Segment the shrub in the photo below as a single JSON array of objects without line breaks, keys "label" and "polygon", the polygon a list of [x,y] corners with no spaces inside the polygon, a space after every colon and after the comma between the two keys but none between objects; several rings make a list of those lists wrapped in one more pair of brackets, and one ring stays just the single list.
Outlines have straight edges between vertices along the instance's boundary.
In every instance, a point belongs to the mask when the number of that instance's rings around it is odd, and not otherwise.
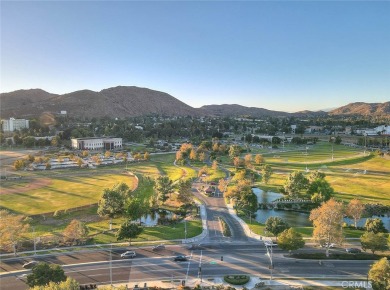
[{"label": "shrub", "polygon": [[230,284],[235,285],[243,285],[249,282],[250,278],[249,276],[245,275],[225,275],[224,277],[224,281]]}]

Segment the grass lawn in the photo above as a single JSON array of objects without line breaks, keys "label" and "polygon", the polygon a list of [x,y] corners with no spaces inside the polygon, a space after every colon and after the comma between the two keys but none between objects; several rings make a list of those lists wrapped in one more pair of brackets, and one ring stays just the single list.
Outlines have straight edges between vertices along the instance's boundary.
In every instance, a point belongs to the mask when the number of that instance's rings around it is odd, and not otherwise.
[{"label": "grass lawn", "polygon": [[[144,230],[138,238],[132,240],[132,242],[143,242],[163,240],[167,240],[184,239],[184,222],[181,222],[173,226],[163,226],[145,227]],[[187,238],[194,237],[202,233],[202,222],[198,220],[187,221]],[[114,233],[111,232],[107,233],[101,233],[94,236],[92,243],[108,243],[117,242],[116,238]],[[105,223],[100,222],[89,225],[89,227],[92,227],[97,230],[108,229],[108,221],[105,221]],[[115,228],[114,229],[120,226],[116,225],[112,227]]]},{"label": "grass lawn", "polygon": [[[8,209],[18,213],[28,215],[45,213],[68,209],[77,206],[81,206],[95,203],[99,200],[103,188],[111,187],[118,183],[125,182],[131,188],[137,183],[134,177],[119,171],[112,173],[101,172],[98,170],[88,171],[75,170],[72,174],[68,171],[63,175],[58,174],[51,177],[49,184],[40,188],[26,191],[22,190],[18,193],[3,194],[0,201],[0,207]],[[39,173],[34,178],[42,178]],[[23,182],[22,187],[27,186]],[[11,187],[15,188],[15,184]]]}]

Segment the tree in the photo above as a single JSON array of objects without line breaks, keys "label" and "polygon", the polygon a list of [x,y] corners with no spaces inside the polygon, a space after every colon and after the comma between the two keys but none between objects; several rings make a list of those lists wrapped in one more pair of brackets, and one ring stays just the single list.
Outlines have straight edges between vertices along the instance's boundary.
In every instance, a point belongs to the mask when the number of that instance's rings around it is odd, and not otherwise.
[{"label": "tree", "polygon": [[261,154],[257,154],[255,157],[255,162],[257,165],[261,165],[259,164],[264,163],[264,158]]},{"label": "tree", "polygon": [[124,210],[125,200],[127,193],[125,190],[124,184],[115,186],[111,189],[105,188],[101,197],[98,203],[98,208],[97,212],[99,216],[106,216],[110,218],[110,230],[112,230],[112,219],[117,216],[122,214]]},{"label": "tree", "polygon": [[262,166],[261,173],[262,179],[265,184],[267,184],[269,181],[271,177],[271,176],[273,173],[272,167],[270,165],[266,164],[267,165]]},{"label": "tree", "polygon": [[111,153],[108,149],[104,154],[105,159],[106,158],[110,158],[111,157]]},{"label": "tree", "polygon": [[346,211],[347,216],[353,219],[355,228],[357,228],[357,223],[361,218],[362,214],[363,215],[365,208],[364,204],[359,200],[357,199],[352,199],[347,206]]},{"label": "tree", "polygon": [[217,170],[218,168],[218,161],[214,160],[212,163],[211,169],[212,168],[213,170]]},{"label": "tree", "polygon": [[13,165],[15,170],[19,170],[23,169],[26,165],[25,166],[26,162],[26,161],[22,159],[19,159],[15,161]]},{"label": "tree", "polygon": [[150,153],[149,152],[145,152],[144,155],[144,160],[150,160]]},{"label": "tree", "polygon": [[244,157],[245,166],[248,168],[251,168],[252,166],[252,162],[251,164],[252,160],[252,155],[250,154],[246,154]]},{"label": "tree", "polygon": [[80,284],[74,279],[69,277],[65,280],[67,281],[57,282],[49,282],[47,285],[43,286],[35,286],[32,288],[29,289],[32,290],[79,290],[80,288]]},{"label": "tree", "polygon": [[89,231],[86,225],[82,222],[76,219],[73,219],[69,225],[67,226],[63,232],[64,237],[65,235],[66,240],[70,241],[73,243],[83,239],[87,237]]},{"label": "tree", "polygon": [[308,178],[309,182],[312,182],[318,179],[324,179],[326,177],[325,173],[319,172],[321,171],[315,171],[311,172],[311,173]]},{"label": "tree", "polygon": [[229,157],[232,159],[239,156],[241,152],[241,147],[237,145],[231,145],[229,149]]},{"label": "tree", "polygon": [[178,200],[183,203],[185,204],[189,204],[192,203],[192,196],[191,192],[192,188],[192,184],[191,180],[187,179],[189,180],[180,180],[178,186]]},{"label": "tree", "polygon": [[342,224],[344,215],[343,208],[343,203],[335,201],[333,198],[325,202],[323,202],[321,206],[311,211],[309,219],[313,222],[314,229],[313,232],[313,238],[318,242],[325,245],[326,251],[326,256],[329,257],[329,247],[331,243],[341,244],[343,240]]},{"label": "tree", "polygon": [[390,287],[390,263],[387,259],[386,257],[385,257],[374,263],[371,267],[369,271],[368,276],[369,280],[372,282],[372,286],[374,290],[388,290]]},{"label": "tree", "polygon": [[219,181],[218,188],[223,194],[226,190],[229,183],[229,180],[221,179]]},{"label": "tree", "polygon": [[29,226],[25,221],[25,217],[21,215],[17,215],[13,214],[6,210],[0,210],[0,246],[7,250],[13,250],[15,256],[16,255],[17,245],[19,241],[28,230]]},{"label": "tree", "polygon": [[205,152],[202,152],[198,154],[199,161],[204,162],[205,161],[207,157]]},{"label": "tree", "polygon": [[300,191],[307,188],[308,184],[308,180],[307,179],[303,174],[303,173],[299,171],[295,171],[290,174],[287,179],[284,186],[284,191],[290,196],[294,196],[292,197],[299,195]]},{"label": "tree", "polygon": [[370,232],[379,233],[381,232],[386,234],[387,230],[384,225],[382,220],[379,218],[369,218],[366,220],[365,227],[366,231]]},{"label": "tree", "polygon": [[367,249],[371,250],[373,254],[377,251],[385,251],[388,249],[387,242],[387,238],[386,234],[382,233],[365,232],[361,237],[360,239],[363,251]]},{"label": "tree", "polygon": [[278,245],[281,249],[290,251],[299,249],[303,247],[304,247],[305,243],[301,234],[295,231],[293,228],[288,228],[290,229],[285,230],[279,235],[278,240]]},{"label": "tree", "polygon": [[282,233],[284,231],[290,228],[290,227],[287,222],[286,222],[282,219],[279,217],[271,217],[267,219],[265,223],[265,230],[271,233],[277,238],[278,238],[278,235]]},{"label": "tree", "polygon": [[143,229],[143,228],[133,223],[130,222],[132,221],[125,221],[121,226],[116,235],[118,241],[121,240],[125,239],[129,239],[129,242],[131,246],[131,240],[137,237],[142,233]]},{"label": "tree", "polygon": [[233,160],[233,164],[236,168],[241,167],[245,166],[244,165],[244,160],[239,157],[234,157]]},{"label": "tree", "polygon": [[334,193],[334,190],[326,180],[318,178],[311,182],[308,187],[307,193],[312,196],[311,199],[314,202],[318,203],[329,200]]},{"label": "tree", "polygon": [[44,262],[40,262],[32,268],[32,273],[27,276],[27,282],[26,282],[30,287],[39,286],[43,286],[48,284],[51,282],[59,283],[58,282],[66,281],[67,278],[63,270],[60,265],[52,264],[48,265],[50,264]]},{"label": "tree", "polygon": [[143,216],[149,212],[149,206],[142,200],[137,197],[135,197],[129,199],[126,205],[126,215],[129,219],[131,221],[140,220]]},{"label": "tree", "polygon": [[159,201],[160,200],[163,204],[168,198],[168,194],[170,194],[173,190],[172,184],[172,180],[167,176],[161,176],[157,178],[155,186],[155,189],[157,193]]}]

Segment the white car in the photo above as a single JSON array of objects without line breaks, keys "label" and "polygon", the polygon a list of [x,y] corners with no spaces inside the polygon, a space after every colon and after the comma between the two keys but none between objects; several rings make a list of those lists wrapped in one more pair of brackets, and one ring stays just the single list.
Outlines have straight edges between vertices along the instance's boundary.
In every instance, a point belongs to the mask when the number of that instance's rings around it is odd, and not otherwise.
[{"label": "white car", "polygon": [[136,253],[133,251],[127,251],[121,254],[121,258],[132,258],[136,257]]}]

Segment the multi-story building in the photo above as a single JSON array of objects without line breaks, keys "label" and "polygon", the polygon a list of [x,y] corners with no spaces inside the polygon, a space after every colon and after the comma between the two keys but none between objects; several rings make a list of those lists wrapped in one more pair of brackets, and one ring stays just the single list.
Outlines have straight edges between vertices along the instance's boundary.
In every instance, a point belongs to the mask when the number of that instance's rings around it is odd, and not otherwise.
[{"label": "multi-story building", "polygon": [[8,120],[1,120],[1,123],[3,132],[12,132],[16,130],[20,130],[25,128],[29,128],[29,120],[23,119],[19,119],[11,118]]},{"label": "multi-story building", "polygon": [[99,137],[87,137],[85,138],[77,138],[71,139],[72,147],[73,149],[86,150],[111,150],[118,149],[122,148],[122,138]]}]

